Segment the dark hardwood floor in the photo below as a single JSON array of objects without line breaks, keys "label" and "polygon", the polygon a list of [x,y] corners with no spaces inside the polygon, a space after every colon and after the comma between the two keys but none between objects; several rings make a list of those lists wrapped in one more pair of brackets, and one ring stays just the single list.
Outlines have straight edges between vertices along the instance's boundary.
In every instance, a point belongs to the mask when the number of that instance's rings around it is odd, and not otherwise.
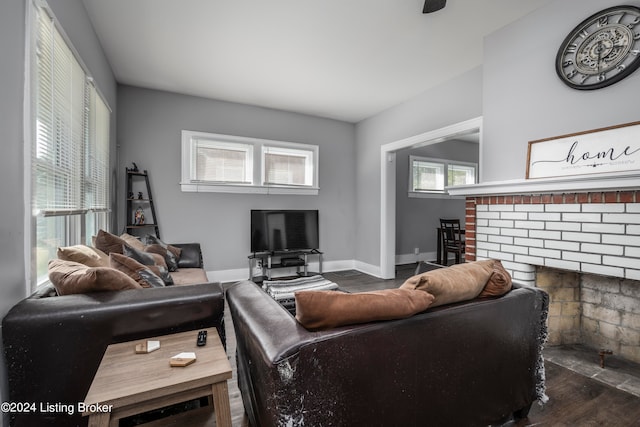
[{"label": "dark hardwood floor", "polygon": [[[528,426],[577,427],[598,426],[613,427],[640,426],[640,398],[571,371],[556,364],[546,361],[546,383],[549,400],[544,406],[534,403],[528,417],[518,421],[504,420],[497,423],[492,427],[524,427]],[[323,276],[339,284],[341,288],[353,292],[397,287],[414,273],[415,264],[397,267],[396,279],[383,280],[355,271],[325,273]],[[247,426],[242,400],[237,384],[235,354],[236,343],[232,320],[227,309],[225,315],[228,354],[233,368],[233,378],[229,382],[229,389],[233,427]]]}]

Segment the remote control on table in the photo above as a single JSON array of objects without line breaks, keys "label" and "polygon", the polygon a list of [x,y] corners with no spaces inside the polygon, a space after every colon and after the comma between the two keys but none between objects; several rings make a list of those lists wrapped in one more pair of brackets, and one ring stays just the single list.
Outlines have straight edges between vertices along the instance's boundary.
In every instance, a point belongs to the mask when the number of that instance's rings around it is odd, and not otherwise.
[{"label": "remote control on table", "polygon": [[198,332],[197,342],[197,346],[202,346],[206,345],[207,335],[207,331],[205,330]]}]

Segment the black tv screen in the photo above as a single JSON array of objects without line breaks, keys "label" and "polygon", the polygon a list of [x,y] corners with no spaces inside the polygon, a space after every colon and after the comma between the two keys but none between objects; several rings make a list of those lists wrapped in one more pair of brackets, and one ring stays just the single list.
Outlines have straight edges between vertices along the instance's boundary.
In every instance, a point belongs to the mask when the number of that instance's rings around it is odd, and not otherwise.
[{"label": "black tv screen", "polygon": [[318,210],[251,210],[251,252],[279,252],[301,250],[319,249]]}]

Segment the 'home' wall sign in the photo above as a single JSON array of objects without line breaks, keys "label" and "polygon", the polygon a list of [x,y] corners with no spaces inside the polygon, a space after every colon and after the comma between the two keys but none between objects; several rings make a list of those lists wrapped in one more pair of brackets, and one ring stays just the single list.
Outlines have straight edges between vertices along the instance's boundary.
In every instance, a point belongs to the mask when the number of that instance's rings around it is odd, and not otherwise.
[{"label": "'home' wall sign", "polygon": [[526,175],[527,179],[534,178],[545,178],[602,173],[626,172],[640,169],[640,121],[626,124],[528,142],[528,159]]}]

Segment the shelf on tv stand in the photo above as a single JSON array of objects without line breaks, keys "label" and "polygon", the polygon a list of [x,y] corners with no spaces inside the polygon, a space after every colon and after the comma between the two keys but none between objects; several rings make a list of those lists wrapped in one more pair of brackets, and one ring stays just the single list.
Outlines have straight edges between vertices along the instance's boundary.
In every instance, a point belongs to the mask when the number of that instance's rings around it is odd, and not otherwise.
[{"label": "shelf on tv stand", "polygon": [[[248,256],[249,268],[249,279],[254,281],[271,280],[272,276],[272,270],[276,269],[296,267],[296,275],[304,277],[322,273],[322,262],[323,252],[313,248],[313,250],[285,251],[264,252],[254,253]],[[308,256],[318,256],[318,261],[319,269],[318,273],[312,273],[308,271]],[[256,261],[261,261],[262,276],[253,276],[253,271]],[[284,261],[290,259],[293,261]]]}]

